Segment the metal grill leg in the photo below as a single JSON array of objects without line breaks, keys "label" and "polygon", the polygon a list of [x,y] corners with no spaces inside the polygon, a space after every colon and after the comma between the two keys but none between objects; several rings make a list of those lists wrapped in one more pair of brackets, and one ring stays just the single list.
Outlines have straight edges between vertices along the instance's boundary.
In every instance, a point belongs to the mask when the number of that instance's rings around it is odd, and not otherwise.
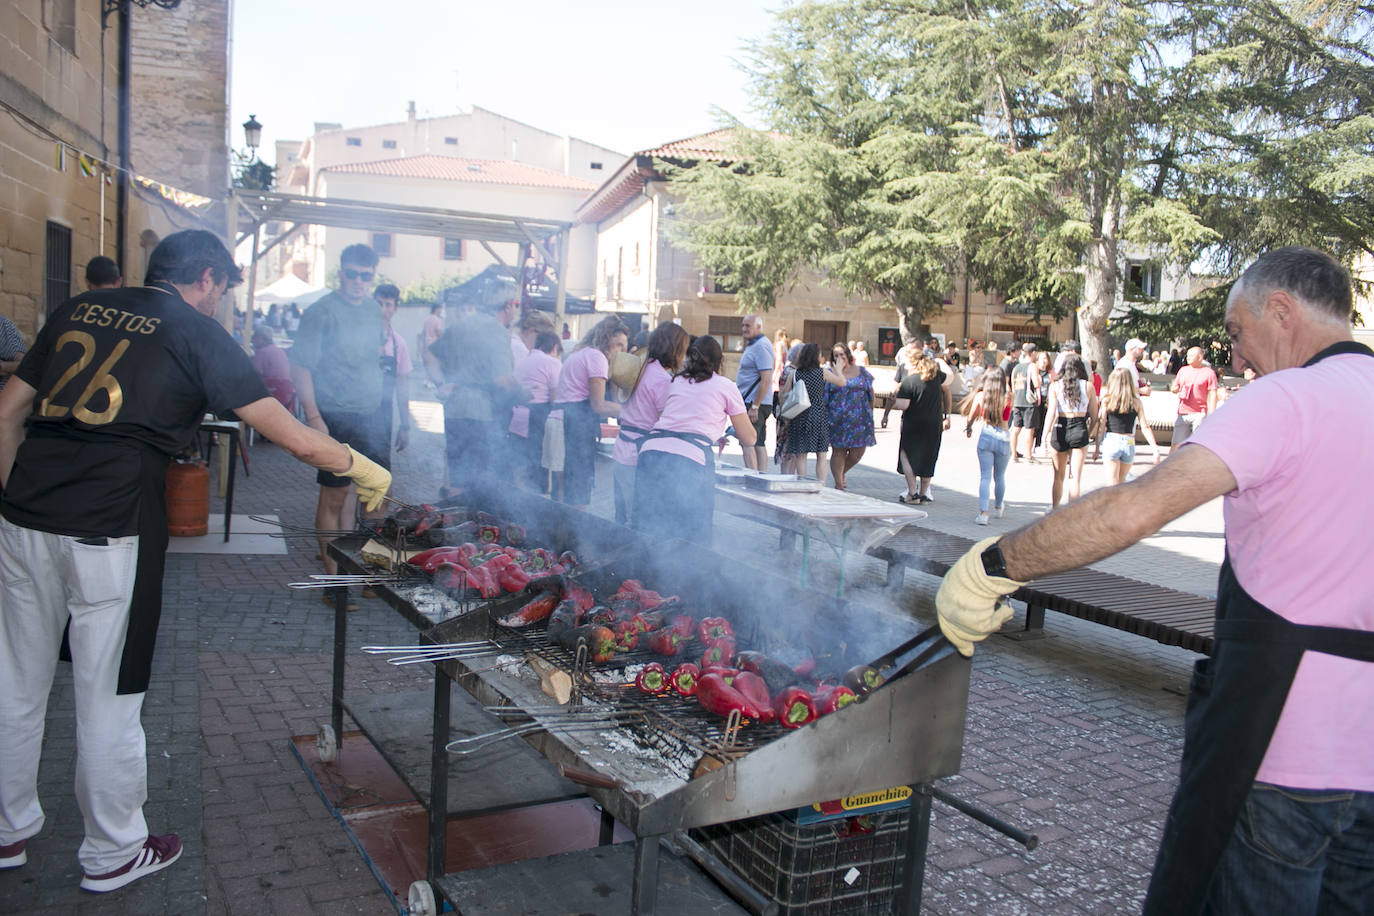
[{"label": "metal grill leg", "polygon": [[432,739],[430,802],[428,814],[427,878],[432,884],[445,874],[448,766],[449,762],[447,749],[450,733],[451,697],[450,691],[452,684],[448,676],[435,665]]},{"label": "metal grill leg", "polygon": [[660,839],[658,835],[636,837],[635,846],[633,883],[632,916],[652,916],[655,910],[658,873],[658,862]]},{"label": "metal grill leg", "polygon": [[926,856],[929,836],[932,796],[932,786],[927,783],[915,785],[909,802],[910,810],[906,853],[903,863],[903,883],[902,892],[895,901],[894,912],[899,916],[916,916],[920,912]]},{"label": "metal grill leg", "polygon": [[335,607],[332,688],[331,721],[336,742],[341,750],[343,736],[343,704],[347,633],[347,590],[343,588],[335,588]]},{"label": "metal grill leg", "polygon": [[604,807],[600,807],[600,815],[598,845],[603,846],[610,845],[613,841],[615,819]]}]

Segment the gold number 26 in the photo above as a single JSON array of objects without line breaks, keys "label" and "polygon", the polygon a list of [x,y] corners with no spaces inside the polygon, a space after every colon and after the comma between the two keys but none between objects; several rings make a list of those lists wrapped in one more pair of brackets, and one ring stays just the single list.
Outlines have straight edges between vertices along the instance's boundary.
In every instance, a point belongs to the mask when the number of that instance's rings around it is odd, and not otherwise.
[{"label": "gold number 26", "polygon": [[[107,358],[99,366],[94,376],[85,387],[73,406],[55,404],[56,395],[91,364],[96,354],[96,343],[91,334],[73,329],[61,335],[56,342],[55,350],[61,351],[69,344],[75,344],[82,350],[81,355],[60,377],[40,403],[39,415],[50,417],[64,417],[70,411],[75,418],[91,425],[104,425],[114,420],[122,406],[122,389],[118,382],[110,373],[116,363],[129,348],[129,340],[121,339]],[[103,390],[108,395],[108,406],[97,414],[87,407],[97,393]]]}]

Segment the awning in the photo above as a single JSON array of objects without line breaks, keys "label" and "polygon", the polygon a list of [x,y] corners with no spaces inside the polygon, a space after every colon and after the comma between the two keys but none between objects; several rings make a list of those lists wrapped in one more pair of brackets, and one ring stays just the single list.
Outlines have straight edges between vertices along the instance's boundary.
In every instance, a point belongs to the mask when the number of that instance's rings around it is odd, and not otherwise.
[{"label": "awning", "polygon": [[293,303],[302,307],[307,306],[328,293],[330,289],[313,287],[293,274],[288,274],[254,294],[254,303],[267,305]]}]

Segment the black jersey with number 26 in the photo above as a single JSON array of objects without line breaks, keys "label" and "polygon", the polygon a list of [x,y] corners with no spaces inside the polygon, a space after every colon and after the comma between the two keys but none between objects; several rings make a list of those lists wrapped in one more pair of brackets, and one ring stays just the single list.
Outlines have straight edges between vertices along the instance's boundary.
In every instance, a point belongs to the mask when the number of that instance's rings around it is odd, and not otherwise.
[{"label": "black jersey with number 26", "polygon": [[161,461],[189,444],[206,410],[223,415],[269,395],[246,353],[218,323],[193,309],[177,293],[156,286],[87,292],[61,305],[46,322],[15,374],[37,392],[26,438],[21,446],[4,497],[3,514],[10,522],[34,529],[79,536],[121,536],[138,532],[138,487],[147,484],[145,461]]}]

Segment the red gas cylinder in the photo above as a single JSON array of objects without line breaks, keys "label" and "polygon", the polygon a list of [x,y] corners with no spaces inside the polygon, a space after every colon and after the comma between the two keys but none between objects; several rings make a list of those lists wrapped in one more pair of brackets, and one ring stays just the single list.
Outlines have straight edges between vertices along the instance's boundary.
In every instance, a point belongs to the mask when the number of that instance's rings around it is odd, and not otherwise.
[{"label": "red gas cylinder", "polygon": [[187,537],[203,536],[208,533],[210,498],[210,471],[205,463],[173,461],[168,468],[166,478],[166,506],[168,529],[170,536]]}]

